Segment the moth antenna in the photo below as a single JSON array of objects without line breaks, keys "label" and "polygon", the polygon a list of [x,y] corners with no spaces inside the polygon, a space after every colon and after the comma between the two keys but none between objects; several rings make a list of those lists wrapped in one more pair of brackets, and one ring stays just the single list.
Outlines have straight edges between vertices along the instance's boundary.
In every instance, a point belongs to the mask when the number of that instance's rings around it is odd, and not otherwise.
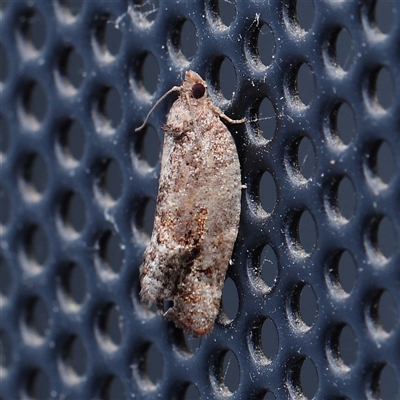
[{"label": "moth antenna", "polygon": [[144,128],[150,116],[155,109],[169,94],[173,92],[180,91],[181,89],[182,88],[178,86],[174,86],[163,95],[154,105],[150,110],[147,115],[142,125],[134,130],[137,132]]}]

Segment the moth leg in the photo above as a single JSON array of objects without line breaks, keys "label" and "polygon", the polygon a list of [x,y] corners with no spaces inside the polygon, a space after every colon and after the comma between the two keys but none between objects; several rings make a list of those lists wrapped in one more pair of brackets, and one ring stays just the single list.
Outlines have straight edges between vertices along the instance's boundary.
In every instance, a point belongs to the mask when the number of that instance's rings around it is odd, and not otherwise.
[{"label": "moth leg", "polygon": [[208,104],[209,108],[211,108],[214,113],[226,121],[231,124],[241,124],[246,122],[246,118],[235,120],[232,119],[226,115],[216,106],[210,101]]}]

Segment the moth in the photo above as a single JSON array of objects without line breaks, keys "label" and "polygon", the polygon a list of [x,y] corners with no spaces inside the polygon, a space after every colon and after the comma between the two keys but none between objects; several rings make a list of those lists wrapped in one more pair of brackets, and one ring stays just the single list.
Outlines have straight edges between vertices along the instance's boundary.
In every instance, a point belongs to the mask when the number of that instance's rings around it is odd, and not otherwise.
[{"label": "moth", "polygon": [[172,92],[178,92],[179,96],[170,109],[166,123],[162,128],[165,132],[163,145],[159,185],[153,231],[140,268],[141,298],[143,302],[156,303],[162,313],[164,301],[171,301],[172,305],[163,315],[192,336],[203,336],[209,334],[212,330],[219,311],[224,281],[237,236],[241,209],[241,172],[237,150],[230,132],[220,119],[232,124],[243,124],[245,119],[234,120],[225,115],[207,96],[207,83],[194,71],[187,71],[182,85],[171,88],[151,109],[143,124],[137,131],[143,128],[154,108]]}]

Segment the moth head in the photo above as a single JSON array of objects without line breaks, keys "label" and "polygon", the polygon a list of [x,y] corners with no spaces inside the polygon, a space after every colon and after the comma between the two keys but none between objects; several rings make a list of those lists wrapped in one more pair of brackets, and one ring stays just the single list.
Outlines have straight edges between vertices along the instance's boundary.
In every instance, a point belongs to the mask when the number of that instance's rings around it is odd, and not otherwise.
[{"label": "moth head", "polygon": [[207,84],[196,72],[192,71],[187,71],[185,75],[185,79],[182,85],[183,92],[189,93],[192,97],[196,99],[200,99],[206,96],[206,92]]}]

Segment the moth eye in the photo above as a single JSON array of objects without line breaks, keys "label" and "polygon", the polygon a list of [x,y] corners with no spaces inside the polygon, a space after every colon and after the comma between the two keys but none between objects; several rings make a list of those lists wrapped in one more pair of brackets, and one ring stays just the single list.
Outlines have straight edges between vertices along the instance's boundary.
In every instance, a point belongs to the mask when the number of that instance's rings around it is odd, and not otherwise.
[{"label": "moth eye", "polygon": [[192,86],[192,93],[194,98],[198,99],[204,96],[205,92],[205,88],[203,84],[199,83],[197,83]]}]

